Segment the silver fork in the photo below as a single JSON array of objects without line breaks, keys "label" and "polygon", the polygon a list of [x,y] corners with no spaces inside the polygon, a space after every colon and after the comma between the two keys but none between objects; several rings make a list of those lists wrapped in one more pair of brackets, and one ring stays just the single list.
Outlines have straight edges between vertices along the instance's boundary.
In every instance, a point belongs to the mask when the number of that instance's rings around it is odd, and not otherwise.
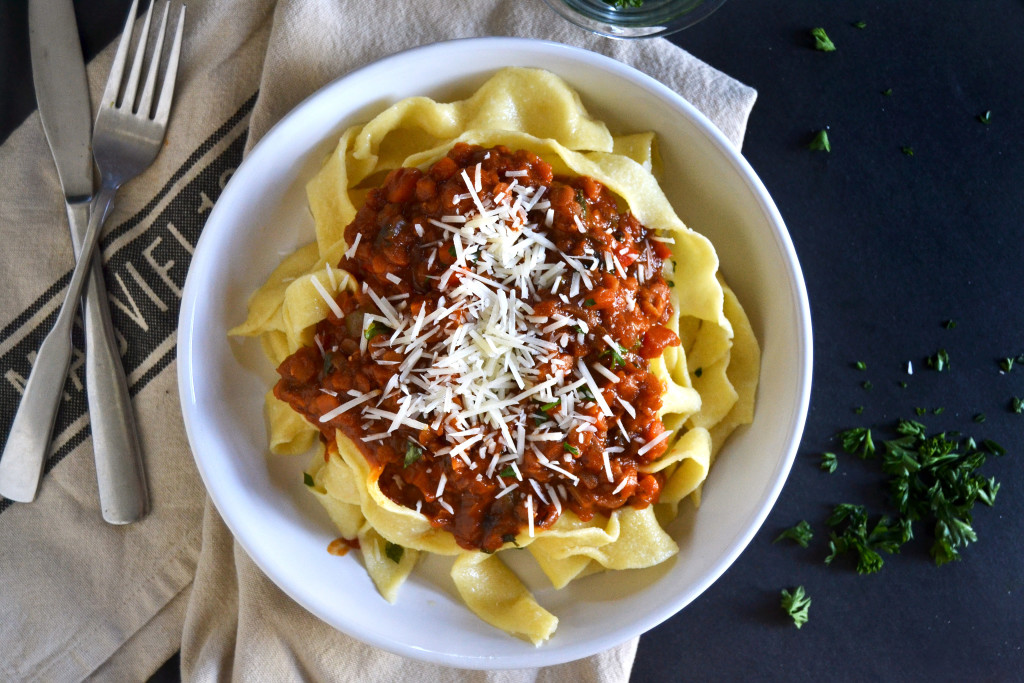
[{"label": "silver fork", "polygon": [[171,2],[166,3],[141,94],[139,86],[155,1],[150,4],[129,74],[124,77],[138,1],[133,1],[98,110],[93,133],[93,154],[101,176],[101,185],[90,208],[90,220],[82,241],[81,250],[57,320],[40,347],[0,461],[0,496],[19,502],[30,502],[35,498],[51,440],[51,436],[72,353],[71,333],[75,315],[103,225],[118,188],[150,166],[162,146],[169,116],[183,33],[185,7],[181,5],[176,29],[155,108],[154,99]]}]

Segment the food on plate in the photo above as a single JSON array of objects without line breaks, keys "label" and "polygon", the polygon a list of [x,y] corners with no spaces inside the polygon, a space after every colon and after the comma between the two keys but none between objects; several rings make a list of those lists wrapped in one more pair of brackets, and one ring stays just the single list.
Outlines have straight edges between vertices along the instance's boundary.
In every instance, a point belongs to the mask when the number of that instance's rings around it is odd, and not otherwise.
[{"label": "food on plate", "polygon": [[281,378],[265,401],[272,452],[301,453],[319,445],[305,479],[345,539],[360,549],[366,568],[382,595],[391,602],[423,552],[454,556],[452,579],[464,602],[486,622],[537,644],[550,637],[558,623],[500,558],[505,551],[526,548],[556,588],[597,570],[651,567],[677,554],[678,546],[664,529],[685,497],[695,501],[717,451],[735,427],[751,421],[759,367],[759,348],[741,306],[719,275],[717,255],[709,241],[681,223],[655,180],[656,153],[653,133],[613,136],[563,80],[543,70],[509,68],[495,74],[467,99],[447,104],[416,96],[396,103],[365,124],[350,127],[307,187],[317,240],[286,258],[250,300],[248,319],[231,334],[258,336]]}]

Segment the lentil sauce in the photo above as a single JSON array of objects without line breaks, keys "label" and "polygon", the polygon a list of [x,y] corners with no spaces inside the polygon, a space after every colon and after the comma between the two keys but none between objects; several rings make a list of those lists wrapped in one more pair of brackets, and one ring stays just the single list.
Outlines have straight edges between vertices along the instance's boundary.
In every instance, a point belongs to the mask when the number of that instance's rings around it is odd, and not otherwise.
[{"label": "lentil sauce", "polygon": [[[664,326],[670,315],[669,286],[660,273],[670,250],[629,212],[620,210],[614,195],[593,178],[555,176],[550,165],[529,151],[458,144],[426,172],[411,167],[394,170],[371,192],[344,235],[351,248],[339,264],[362,284],[358,291],[340,293],[335,300],[343,315],[330,314],[315,327],[316,346],[301,348],[281,364],[274,393],[320,429],[323,442],[333,443],[338,429],[353,441],[378,475],[379,488],[393,501],[424,514],[433,526],[452,532],[460,547],[493,552],[525,530],[549,528],[567,507],[584,521],[627,505],[642,508],[658,501],[664,475],[639,470],[663,454],[667,446],[658,412],[664,388],[648,364],[680,339]],[[443,361],[428,355],[411,359],[390,344],[400,333],[383,323],[382,303],[409,322],[448,310],[454,288],[475,278],[501,288],[486,272],[489,256],[478,249],[472,266],[457,230],[484,207],[510,202],[514,195],[525,231],[546,243],[545,264],[570,264],[552,284],[517,300],[514,286],[511,301],[523,309],[549,351],[538,358],[528,382],[510,388],[508,396],[554,378],[563,392],[557,400],[542,402],[537,393],[502,407],[501,425],[481,414],[458,420],[458,410],[468,410],[466,396],[446,394],[452,413],[430,421],[407,418],[409,381],[399,381],[405,368],[415,366],[423,377]],[[427,349],[458,336],[467,314],[456,309],[425,334]],[[339,413],[339,405],[373,392],[373,399]]]}]

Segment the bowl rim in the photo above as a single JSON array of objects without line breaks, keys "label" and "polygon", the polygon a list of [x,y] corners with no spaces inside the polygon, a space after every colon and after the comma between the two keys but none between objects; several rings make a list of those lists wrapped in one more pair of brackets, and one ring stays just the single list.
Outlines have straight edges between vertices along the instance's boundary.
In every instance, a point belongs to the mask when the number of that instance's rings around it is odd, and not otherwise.
[{"label": "bowl rim", "polygon": [[[361,641],[406,657],[435,664],[474,669],[504,669],[553,665],[589,656],[620,644],[647,631],[674,615],[713,584],[733,563],[760,529],[777,499],[795,459],[808,412],[813,358],[810,309],[804,280],[792,241],[777,207],[753,169],[718,128],[682,96],[647,74],[612,58],[586,49],[550,41],[515,37],[486,37],[458,39],[425,45],[398,52],[348,72],[311,93],[273,125],[247,154],[215,204],[200,235],[182,294],[178,328],[178,376],[179,398],[190,447],[208,494],[234,538],[265,575],[294,600],[329,625]],[[335,625],[320,604],[297,595],[295,589],[278,584],[276,573],[252,548],[230,514],[224,515],[225,497],[212,483],[209,464],[198,454],[202,447],[193,420],[197,420],[192,354],[195,337],[194,320],[202,301],[196,266],[206,258],[203,247],[219,220],[223,196],[232,191],[232,182],[246,177],[248,168],[254,168],[285,130],[312,101],[344,89],[346,81],[391,68],[397,62],[408,59],[427,59],[453,51],[469,53],[482,49],[555,56],[612,73],[689,114],[691,123],[720,150],[732,167],[741,176],[773,229],[772,234],[789,275],[789,298],[798,320],[796,357],[801,360],[795,380],[799,401],[792,408],[786,431],[788,445],[773,474],[773,484],[754,515],[754,522],[732,539],[711,570],[685,594],[596,637],[554,648],[542,646],[525,655],[486,655],[475,657],[428,650],[412,645],[345,630]],[[340,112],[339,122],[352,114]]]}]

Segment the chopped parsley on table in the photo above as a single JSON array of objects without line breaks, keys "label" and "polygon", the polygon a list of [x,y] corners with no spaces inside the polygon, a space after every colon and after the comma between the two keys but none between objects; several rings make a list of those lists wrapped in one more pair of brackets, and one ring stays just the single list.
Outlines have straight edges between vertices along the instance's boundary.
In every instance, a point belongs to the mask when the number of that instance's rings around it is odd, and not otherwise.
[{"label": "chopped parsley on table", "polygon": [[836,506],[826,523],[834,530],[830,533],[828,546],[830,553],[825,560],[825,564],[830,564],[839,556],[846,553],[853,553],[856,557],[856,569],[859,574],[876,573],[884,564],[879,551],[891,554],[899,551],[900,546],[912,538],[911,524],[909,519],[899,519],[895,523],[887,516],[880,517],[869,531],[868,515],[865,506],[844,503]]},{"label": "chopped parsley on table", "polygon": [[845,504],[836,507],[827,524],[834,529],[830,536],[828,564],[841,554],[852,552],[857,555],[857,571],[871,574],[882,566],[881,552],[894,553],[912,537],[911,523],[920,521],[932,526],[934,538],[930,553],[938,566],[960,558],[960,550],[978,539],[972,527],[972,509],[977,500],[992,506],[999,486],[994,478],[984,478],[977,474],[989,454],[1001,456],[1007,451],[995,441],[984,440],[980,449],[975,439],[945,432],[929,435],[924,424],[910,420],[900,420],[895,427],[899,438],[883,441],[881,449],[875,448],[868,429],[860,428],[840,433],[843,449],[866,458],[881,455],[881,469],[888,476],[887,487],[890,501],[900,515],[893,521],[883,515],[869,530],[868,516],[864,506]]},{"label": "chopped parsley on table", "polygon": [[859,453],[862,459],[874,456],[875,452],[875,447],[873,442],[871,430],[868,428],[855,428],[838,433],[838,435],[844,451],[852,454]]},{"label": "chopped parsley on table", "polygon": [[821,458],[820,468],[830,473],[834,473],[836,470],[838,465],[838,461],[835,453],[831,452],[823,452]]},{"label": "chopped parsley on table", "polygon": [[814,39],[814,46],[816,50],[827,52],[831,52],[837,50],[834,44],[827,34],[824,28],[817,27],[810,30],[811,35]]},{"label": "chopped parsley on table", "polygon": [[928,367],[937,371],[942,372],[948,370],[950,363],[948,352],[944,348],[938,350],[936,354],[927,358],[926,363]]},{"label": "chopped parsley on table", "polygon": [[772,543],[777,543],[782,540],[787,539],[792,540],[804,548],[808,547],[809,542],[813,536],[813,532],[809,523],[805,520],[801,520],[798,524],[782,532]]},{"label": "chopped parsley on table", "polygon": [[808,144],[808,149],[816,151],[820,151],[831,152],[831,147],[827,131],[828,130],[822,129],[817,132],[813,138]]},{"label": "chopped parsley on table", "polygon": [[798,630],[808,621],[808,614],[811,600],[806,594],[803,586],[797,586],[795,590],[791,593],[784,588],[781,592],[781,599],[780,603],[781,607],[793,620],[794,624]]}]

